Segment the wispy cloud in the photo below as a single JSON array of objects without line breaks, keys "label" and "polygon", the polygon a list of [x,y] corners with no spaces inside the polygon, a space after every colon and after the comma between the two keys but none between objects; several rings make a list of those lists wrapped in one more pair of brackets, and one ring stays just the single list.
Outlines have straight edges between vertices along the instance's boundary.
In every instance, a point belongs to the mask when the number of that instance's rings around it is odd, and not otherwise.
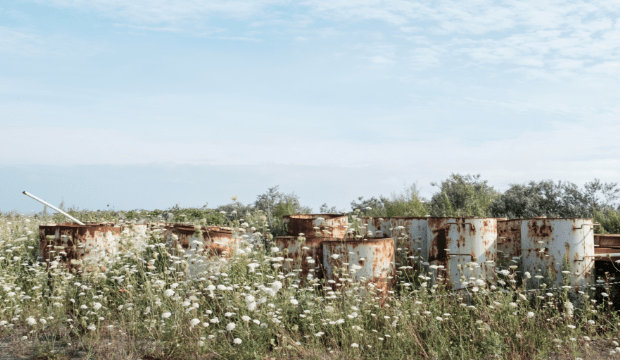
[{"label": "wispy cloud", "polygon": [[36,31],[20,28],[15,28],[0,26],[0,53],[10,54],[31,57],[31,56],[52,55],[64,56],[81,54],[82,55],[91,55],[101,50],[81,39],[73,37],[61,35],[54,35],[42,34]]},{"label": "wispy cloud", "polygon": [[259,14],[268,6],[286,3],[281,0],[212,0],[208,1],[196,0],[136,0],[132,1],[118,0],[33,0],[40,3],[63,7],[74,8],[86,11],[97,11],[114,18],[124,18],[130,21],[140,23],[172,23],[187,20],[203,19],[212,16],[226,16],[240,18],[247,18]]},{"label": "wispy cloud", "polygon": [[[116,19],[123,19],[131,25],[144,30],[177,32],[193,28],[192,34],[204,34],[203,28],[211,19],[225,17],[244,20],[247,27],[278,29],[273,31],[281,37],[288,29],[292,41],[308,40],[323,30],[326,20],[340,33],[347,24],[363,24],[370,21],[379,21],[387,26],[374,32],[380,33],[386,44],[394,45],[395,39],[405,42],[397,54],[376,53],[368,57],[374,64],[381,57],[397,63],[402,57],[405,63],[428,66],[456,60],[476,64],[507,66],[525,72],[531,77],[553,77],[584,73],[612,75],[616,74],[613,62],[620,58],[620,1],[557,0],[545,1],[529,0],[521,1],[511,0],[499,2],[489,0],[475,1],[452,0],[439,2],[427,0],[412,1],[398,0],[310,0],[294,3],[287,0],[179,0],[175,1],[161,0],[35,0],[41,3],[98,12]],[[248,35],[247,31],[238,29],[225,35],[223,39],[258,41],[266,36]]]}]

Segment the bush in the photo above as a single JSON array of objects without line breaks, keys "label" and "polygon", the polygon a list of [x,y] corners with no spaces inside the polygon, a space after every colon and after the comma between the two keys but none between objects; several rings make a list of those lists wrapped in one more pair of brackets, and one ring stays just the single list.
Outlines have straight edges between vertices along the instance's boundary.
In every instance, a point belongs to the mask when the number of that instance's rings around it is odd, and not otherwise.
[{"label": "bush", "polygon": [[468,175],[452,174],[449,178],[445,180],[439,185],[435,183],[430,184],[439,187],[439,191],[432,197],[430,206],[431,216],[472,216],[485,217],[490,215],[489,209],[492,202],[499,196],[498,192],[488,185],[488,181],[484,180],[480,180],[480,175]]}]

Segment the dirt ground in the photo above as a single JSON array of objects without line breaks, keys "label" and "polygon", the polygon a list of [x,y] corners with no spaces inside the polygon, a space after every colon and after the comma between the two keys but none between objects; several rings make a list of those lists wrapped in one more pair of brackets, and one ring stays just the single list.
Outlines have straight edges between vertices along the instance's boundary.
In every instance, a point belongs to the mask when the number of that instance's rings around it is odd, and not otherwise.
[{"label": "dirt ground", "polygon": [[[99,348],[90,350],[81,348],[77,345],[59,341],[55,343],[52,349],[50,340],[44,342],[37,340],[21,340],[21,334],[0,339],[0,360],[69,360],[77,359],[81,360],[92,359],[118,359],[164,360],[154,358],[150,356],[139,356],[149,351],[144,347],[138,348],[129,344],[124,344],[116,338],[114,344],[102,341]],[[611,342],[618,339],[595,339],[589,342],[579,341],[584,354],[581,358],[585,360],[597,360],[620,359],[620,353],[609,354],[616,346]],[[550,360],[566,360],[573,358],[563,354],[557,354],[549,357]],[[326,354],[325,359],[333,359],[333,356]],[[280,359],[267,357],[267,359]],[[204,358],[212,358],[210,355]]]}]

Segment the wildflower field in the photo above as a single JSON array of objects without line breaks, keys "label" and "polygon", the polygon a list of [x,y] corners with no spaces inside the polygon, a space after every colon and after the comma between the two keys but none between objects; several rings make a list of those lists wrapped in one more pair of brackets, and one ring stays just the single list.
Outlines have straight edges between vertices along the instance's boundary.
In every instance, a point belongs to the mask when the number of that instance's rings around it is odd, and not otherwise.
[{"label": "wildflower field", "polygon": [[[276,248],[265,216],[260,211],[241,218],[235,216],[227,220],[243,240],[236,250],[218,255],[194,245],[187,249],[172,247],[162,236],[162,229],[152,224],[144,233],[133,232],[123,235],[119,250],[94,262],[63,262],[63,248],[52,249],[53,259],[42,259],[40,255],[38,226],[53,221],[48,217],[7,214],[0,217],[0,339],[5,345],[0,351],[40,359],[69,359],[75,357],[101,359],[437,359],[530,359],[620,358],[617,340],[620,319],[609,297],[616,292],[613,278],[604,278],[576,293],[568,287],[549,288],[547,279],[519,271],[520,261],[513,260],[498,268],[495,281],[491,282],[478,278],[463,279],[471,284],[465,291],[447,291],[441,267],[425,273],[419,256],[398,256],[391,290],[385,291],[353,278],[355,266],[339,268],[339,286],[332,286],[321,275],[320,263],[307,277],[300,278],[300,264],[293,261],[286,267],[287,254]],[[197,232],[207,220],[195,220]],[[355,228],[356,216],[350,216],[351,228]]]}]

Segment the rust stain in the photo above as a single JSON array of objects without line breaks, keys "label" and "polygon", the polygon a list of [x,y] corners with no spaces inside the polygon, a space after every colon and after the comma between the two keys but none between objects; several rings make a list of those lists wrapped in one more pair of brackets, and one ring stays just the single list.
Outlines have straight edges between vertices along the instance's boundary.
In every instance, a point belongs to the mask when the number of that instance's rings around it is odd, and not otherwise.
[{"label": "rust stain", "polygon": [[522,250],[521,227],[522,220],[518,219],[511,220],[501,220],[497,222],[497,231],[498,235],[497,248],[498,253],[502,255],[505,259],[509,260],[515,257],[521,256]]},{"label": "rust stain", "polygon": [[[283,221],[288,227],[288,233],[292,236],[298,236],[301,232],[307,237],[333,237],[342,239],[346,236],[348,219],[347,215],[327,214],[301,214],[297,215],[286,215],[283,217]],[[315,227],[319,227],[318,231]]]},{"label": "rust stain", "polygon": [[[566,275],[573,285],[584,285],[590,282],[591,278],[590,271],[594,264],[593,256],[595,251],[594,242],[594,236],[592,230],[592,219],[584,219],[566,218],[562,219],[538,218],[527,219],[523,227],[528,232],[523,237],[524,271],[535,271],[543,269],[550,274],[556,275],[555,285],[561,285]],[[564,261],[568,261],[570,268],[570,275],[561,273],[564,266]]]},{"label": "rust stain", "polygon": [[551,226],[550,219],[538,219],[534,221],[528,221],[528,237],[546,238],[550,237],[553,232],[553,227]]},{"label": "rust stain", "polygon": [[[284,255],[285,259],[291,259],[292,261],[285,261],[284,270],[289,271],[297,269],[301,269],[300,276],[303,284],[310,273],[319,278],[323,275],[321,270],[323,261],[323,242],[329,242],[342,241],[342,239],[331,237],[306,237],[304,242],[299,241],[297,236],[283,236],[275,238],[275,244],[282,252],[287,249],[287,253]],[[311,263],[308,258],[315,261]],[[308,250],[303,249],[305,246]]]},{"label": "rust stain", "polygon": [[[383,294],[392,287],[393,279],[388,279],[388,276],[392,275],[392,263],[394,260],[394,240],[391,238],[369,238],[365,240],[355,240],[323,242],[323,251],[324,273],[325,278],[335,281],[334,287],[336,284],[347,285],[340,280],[339,271],[348,264],[347,270],[351,268],[352,262],[362,267],[353,273],[352,276],[357,282],[363,280],[375,284],[375,288],[381,290]],[[337,258],[331,257],[338,254]]]}]

